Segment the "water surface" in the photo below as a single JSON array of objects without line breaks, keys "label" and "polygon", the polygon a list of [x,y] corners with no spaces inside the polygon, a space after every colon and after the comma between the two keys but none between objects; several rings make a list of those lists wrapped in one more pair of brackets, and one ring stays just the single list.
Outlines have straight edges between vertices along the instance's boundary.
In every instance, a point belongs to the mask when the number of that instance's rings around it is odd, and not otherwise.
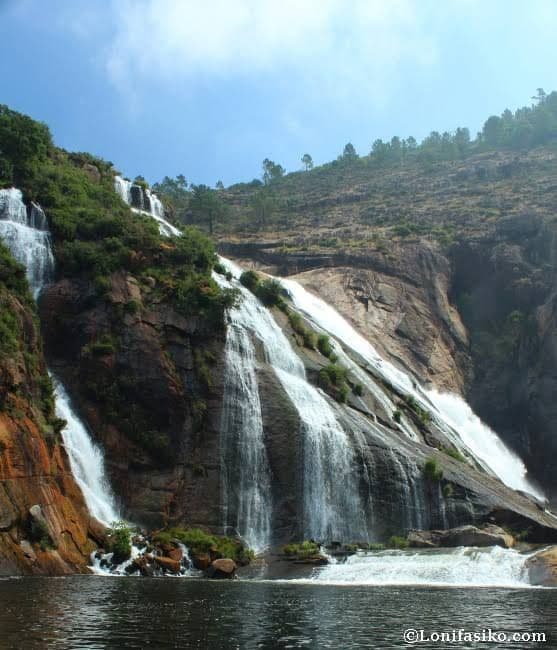
[{"label": "water surface", "polygon": [[[467,648],[512,648],[557,647],[557,590],[521,589],[339,586],[251,581],[213,582],[189,579],[154,579],[77,576],[68,578],[28,578],[0,580],[0,648],[77,648],[81,649],[164,648],[232,649],[237,648],[328,648],[341,649],[364,648],[409,648],[402,640],[403,629],[412,628],[439,631],[462,628],[471,631],[487,628],[509,631],[544,631],[550,640],[545,644],[462,644],[450,647]],[[443,644],[414,647],[449,647]]]}]

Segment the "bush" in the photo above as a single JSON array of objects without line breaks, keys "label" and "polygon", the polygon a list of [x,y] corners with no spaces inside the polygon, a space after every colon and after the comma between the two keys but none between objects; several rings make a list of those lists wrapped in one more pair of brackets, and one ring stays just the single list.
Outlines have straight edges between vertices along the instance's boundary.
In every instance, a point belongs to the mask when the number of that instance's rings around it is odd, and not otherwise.
[{"label": "bush", "polygon": [[459,450],[455,448],[451,448],[443,447],[442,450],[443,451],[452,458],[461,462],[466,462],[466,458],[461,454]]},{"label": "bush", "polygon": [[242,273],[240,277],[240,283],[249,290],[255,294],[257,288],[259,284],[259,276],[255,271],[251,270],[247,270]]},{"label": "bush", "polygon": [[110,527],[107,530],[107,551],[113,553],[113,563],[119,564],[130,558],[131,554],[131,540],[132,530],[128,524],[124,521],[118,521],[112,523]]},{"label": "bush", "polygon": [[320,551],[319,545],[315,542],[306,540],[302,542],[288,544],[282,547],[281,551],[283,555],[300,558],[301,559],[313,556],[319,553]]},{"label": "bush", "polygon": [[359,384],[355,384],[352,389],[354,394],[358,396],[362,396],[363,392],[363,388],[362,384],[358,383]]},{"label": "bush", "polygon": [[317,342],[317,346],[320,353],[326,357],[329,358],[333,352],[333,348],[330,342],[329,336],[323,334],[318,336]]},{"label": "bush", "polygon": [[388,543],[388,547],[396,549],[404,549],[408,548],[409,544],[406,538],[401,536],[390,536]]},{"label": "bush", "polygon": [[259,283],[255,291],[255,295],[259,298],[264,305],[268,307],[277,306],[283,302],[283,298],[284,292],[280,283],[273,279],[267,279],[260,282]]},{"label": "bush", "polygon": [[398,409],[397,409],[393,412],[392,416],[393,420],[397,423],[400,423],[401,421],[402,414],[400,410]]},{"label": "bush", "polygon": [[198,554],[214,552],[221,557],[230,558],[241,564],[247,564],[255,556],[252,550],[243,545],[241,541],[228,537],[209,534],[198,528],[171,528],[164,531],[159,531],[154,537],[154,541],[161,543],[169,543],[175,539],[182,543],[194,554]]},{"label": "bush", "polygon": [[439,467],[436,459],[432,457],[427,458],[423,468],[423,474],[424,478],[430,481],[435,482],[439,482],[443,477],[443,470]]}]

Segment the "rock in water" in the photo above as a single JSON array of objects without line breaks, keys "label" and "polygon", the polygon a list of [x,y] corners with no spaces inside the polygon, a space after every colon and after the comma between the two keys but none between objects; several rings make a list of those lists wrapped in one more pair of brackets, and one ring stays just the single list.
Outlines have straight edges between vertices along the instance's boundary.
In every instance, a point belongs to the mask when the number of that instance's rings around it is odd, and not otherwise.
[{"label": "rock in water", "polygon": [[440,547],[474,546],[478,547],[499,546],[506,548],[510,548],[514,546],[515,539],[503,529],[494,525],[487,525],[482,528],[470,525],[467,525],[447,530],[433,530],[429,531],[415,530],[409,532],[407,539],[410,546],[417,548]]},{"label": "rock in water", "polygon": [[236,563],[232,559],[226,558],[214,560],[209,567],[206,572],[207,577],[217,579],[229,579],[234,577],[237,567]]},{"label": "rock in water", "polygon": [[540,586],[557,587],[557,546],[553,546],[527,559],[525,567],[528,568],[530,584]]}]

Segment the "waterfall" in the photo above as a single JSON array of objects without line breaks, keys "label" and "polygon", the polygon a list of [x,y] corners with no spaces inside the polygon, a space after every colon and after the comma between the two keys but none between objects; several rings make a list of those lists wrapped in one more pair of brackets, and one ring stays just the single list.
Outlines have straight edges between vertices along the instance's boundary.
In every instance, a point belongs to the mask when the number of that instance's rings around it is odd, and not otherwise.
[{"label": "waterfall", "polygon": [[374,372],[378,374],[404,394],[411,395],[422,407],[430,412],[445,433],[455,444],[478,460],[480,464],[511,488],[527,492],[540,499],[546,498],[528,479],[526,467],[520,458],[505,445],[496,434],[477,417],[463,399],[457,395],[441,395],[435,391],[428,391],[423,389],[405,373],[399,370],[387,361],[381,358],[373,346],[350,325],[337,311],[293,280],[281,279],[280,282],[290,295],[295,307],[311,321],[360,355]]},{"label": "waterfall", "polygon": [[136,185],[118,175],[114,176],[114,184],[115,190],[122,200],[130,206],[135,213],[148,215],[157,221],[160,234],[167,237],[182,235],[181,231],[170,223],[164,217],[164,206],[158,197],[148,189],[145,189],[139,185]]},{"label": "waterfall", "polygon": [[86,428],[73,409],[69,398],[64,387],[58,379],[51,375],[55,389],[57,416],[66,420],[67,424],[62,433],[65,448],[68,455],[73,476],[81,489],[90,514],[103,523],[108,524],[121,519],[120,515],[114,503],[114,497],[111,491],[105,474],[103,454],[101,450],[93,441]]},{"label": "waterfall", "polygon": [[292,581],[317,583],[335,585],[422,585],[476,587],[518,587],[523,588],[529,586],[528,571],[525,566],[528,556],[511,549],[504,549],[496,546],[489,548],[479,548],[433,549],[410,551],[400,551],[392,550],[369,553],[361,553],[348,557],[346,562],[330,564],[324,568],[316,570],[312,578]]},{"label": "waterfall", "polygon": [[[369,540],[369,534],[366,521],[366,508],[360,494],[354,470],[357,465],[351,442],[336,418],[334,411],[323,394],[306,380],[304,365],[269,311],[246,289],[236,280],[231,284],[240,290],[242,299],[238,307],[230,312],[231,323],[251,332],[263,345],[267,361],[272,367],[282,387],[296,409],[300,418],[303,438],[303,500],[304,512],[302,526],[304,536],[320,540]],[[241,273],[241,269],[222,257],[221,262],[237,278]],[[219,276],[220,285],[229,285]]]},{"label": "waterfall", "polygon": [[224,518],[224,529],[225,535],[231,526],[256,553],[265,550],[270,545],[271,514],[272,508],[270,471],[263,436],[263,427],[258,385],[255,370],[255,350],[248,332],[241,324],[241,318],[235,318],[235,310],[231,310],[230,317],[234,322],[228,326],[225,350],[225,385],[221,426],[221,435]]},{"label": "waterfall", "polygon": [[[0,236],[15,258],[26,267],[27,277],[33,294],[36,299],[42,289],[54,276],[54,261],[46,217],[39,205],[33,203],[29,211],[23,202],[21,190],[12,189],[0,190]],[[58,379],[53,378],[56,394],[56,414],[68,422],[61,434],[74,477],[81,489],[89,512],[100,521],[107,523],[117,520],[119,516],[114,504],[114,499],[105,477],[103,456],[100,450],[92,441],[88,432],[73,410],[64,387]]]},{"label": "waterfall", "polygon": [[54,262],[46,218],[41,208],[36,203],[28,210],[22,199],[22,194],[20,190],[13,188],[0,190],[0,238],[10,250],[16,260],[25,266],[28,282],[34,298],[37,298],[43,285],[52,280],[54,271]]}]

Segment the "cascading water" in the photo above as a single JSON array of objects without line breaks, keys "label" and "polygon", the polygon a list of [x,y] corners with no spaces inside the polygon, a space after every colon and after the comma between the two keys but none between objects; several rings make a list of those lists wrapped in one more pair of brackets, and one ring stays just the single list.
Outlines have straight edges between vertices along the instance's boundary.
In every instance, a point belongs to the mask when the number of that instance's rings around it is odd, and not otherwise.
[{"label": "cascading water", "polygon": [[25,266],[28,282],[35,299],[44,285],[52,279],[54,270],[54,259],[52,253],[48,228],[45,215],[39,205],[32,204],[29,210],[23,202],[21,190],[14,188],[0,190],[0,237],[9,249],[16,260]]},{"label": "cascading water", "polygon": [[369,553],[358,553],[347,558],[346,562],[330,564],[322,569],[317,569],[311,578],[294,582],[307,582],[334,585],[423,585],[472,587],[508,587],[523,588],[529,586],[528,571],[525,566],[528,556],[511,549],[504,549],[496,546],[489,548],[432,549],[413,551],[384,551]]},{"label": "cascading water", "polygon": [[[25,265],[29,284],[36,299],[43,287],[54,277],[54,258],[52,252],[47,220],[40,206],[33,203],[29,211],[23,202],[21,190],[13,188],[0,190],[0,237],[8,247],[15,258],[21,263]],[[92,441],[86,429],[73,410],[66,392],[60,381],[54,378],[56,393],[56,411],[58,416],[66,420],[67,424],[62,431],[62,438],[68,454],[73,475],[81,489],[88,509],[92,515],[105,523],[109,523],[119,518],[114,499],[104,475],[104,464],[101,451]]]},{"label": "cascading water", "polygon": [[280,279],[281,284],[289,293],[296,308],[306,315],[308,319],[359,354],[372,369],[400,391],[411,396],[425,409],[433,412],[433,416],[450,439],[474,457],[487,469],[492,472],[509,487],[527,492],[540,499],[544,499],[543,493],[526,478],[527,470],[519,457],[506,447],[494,432],[477,418],[462,398],[456,395],[441,395],[435,391],[425,391],[407,375],[379,356],[375,348],[348,323],[337,311],[293,280]]},{"label": "cascading water", "polygon": [[130,181],[116,175],[114,179],[115,190],[122,200],[129,205],[132,210],[137,213],[149,215],[158,222],[160,234],[167,237],[182,235],[181,231],[170,223],[164,217],[164,206],[158,197],[148,189],[143,189],[140,185],[135,185]]},{"label": "cascading water", "polygon": [[225,385],[221,426],[221,469],[223,476],[224,531],[238,533],[255,552],[260,552],[269,547],[272,509],[270,471],[263,436],[263,426],[258,386],[255,369],[255,351],[250,335],[232,309],[230,315],[232,322],[228,327],[225,351]]},{"label": "cascading water", "polygon": [[62,433],[65,448],[68,455],[73,476],[81,489],[89,511],[95,518],[104,523],[109,524],[121,518],[114,501],[104,469],[104,458],[101,450],[92,440],[90,435],[72,407],[69,397],[60,381],[56,378],[52,377],[56,395],[56,412],[59,417],[66,420],[67,424]]},{"label": "cascading water", "polygon": [[[298,412],[302,425],[302,433],[304,437],[304,474],[303,478],[304,518],[302,526],[304,536],[322,540],[340,539],[345,540],[368,540],[367,508],[360,495],[357,481],[354,475],[355,457],[351,442],[337,419],[329,403],[317,389],[307,382],[303,364],[292,348],[288,340],[267,309],[244,287],[236,281],[232,284],[242,293],[242,299],[238,307],[230,312],[232,323],[245,329],[262,342],[267,358],[283,388]],[[222,257],[221,262],[237,279],[241,273],[241,269]],[[229,286],[222,278],[217,278],[221,284]]]}]

